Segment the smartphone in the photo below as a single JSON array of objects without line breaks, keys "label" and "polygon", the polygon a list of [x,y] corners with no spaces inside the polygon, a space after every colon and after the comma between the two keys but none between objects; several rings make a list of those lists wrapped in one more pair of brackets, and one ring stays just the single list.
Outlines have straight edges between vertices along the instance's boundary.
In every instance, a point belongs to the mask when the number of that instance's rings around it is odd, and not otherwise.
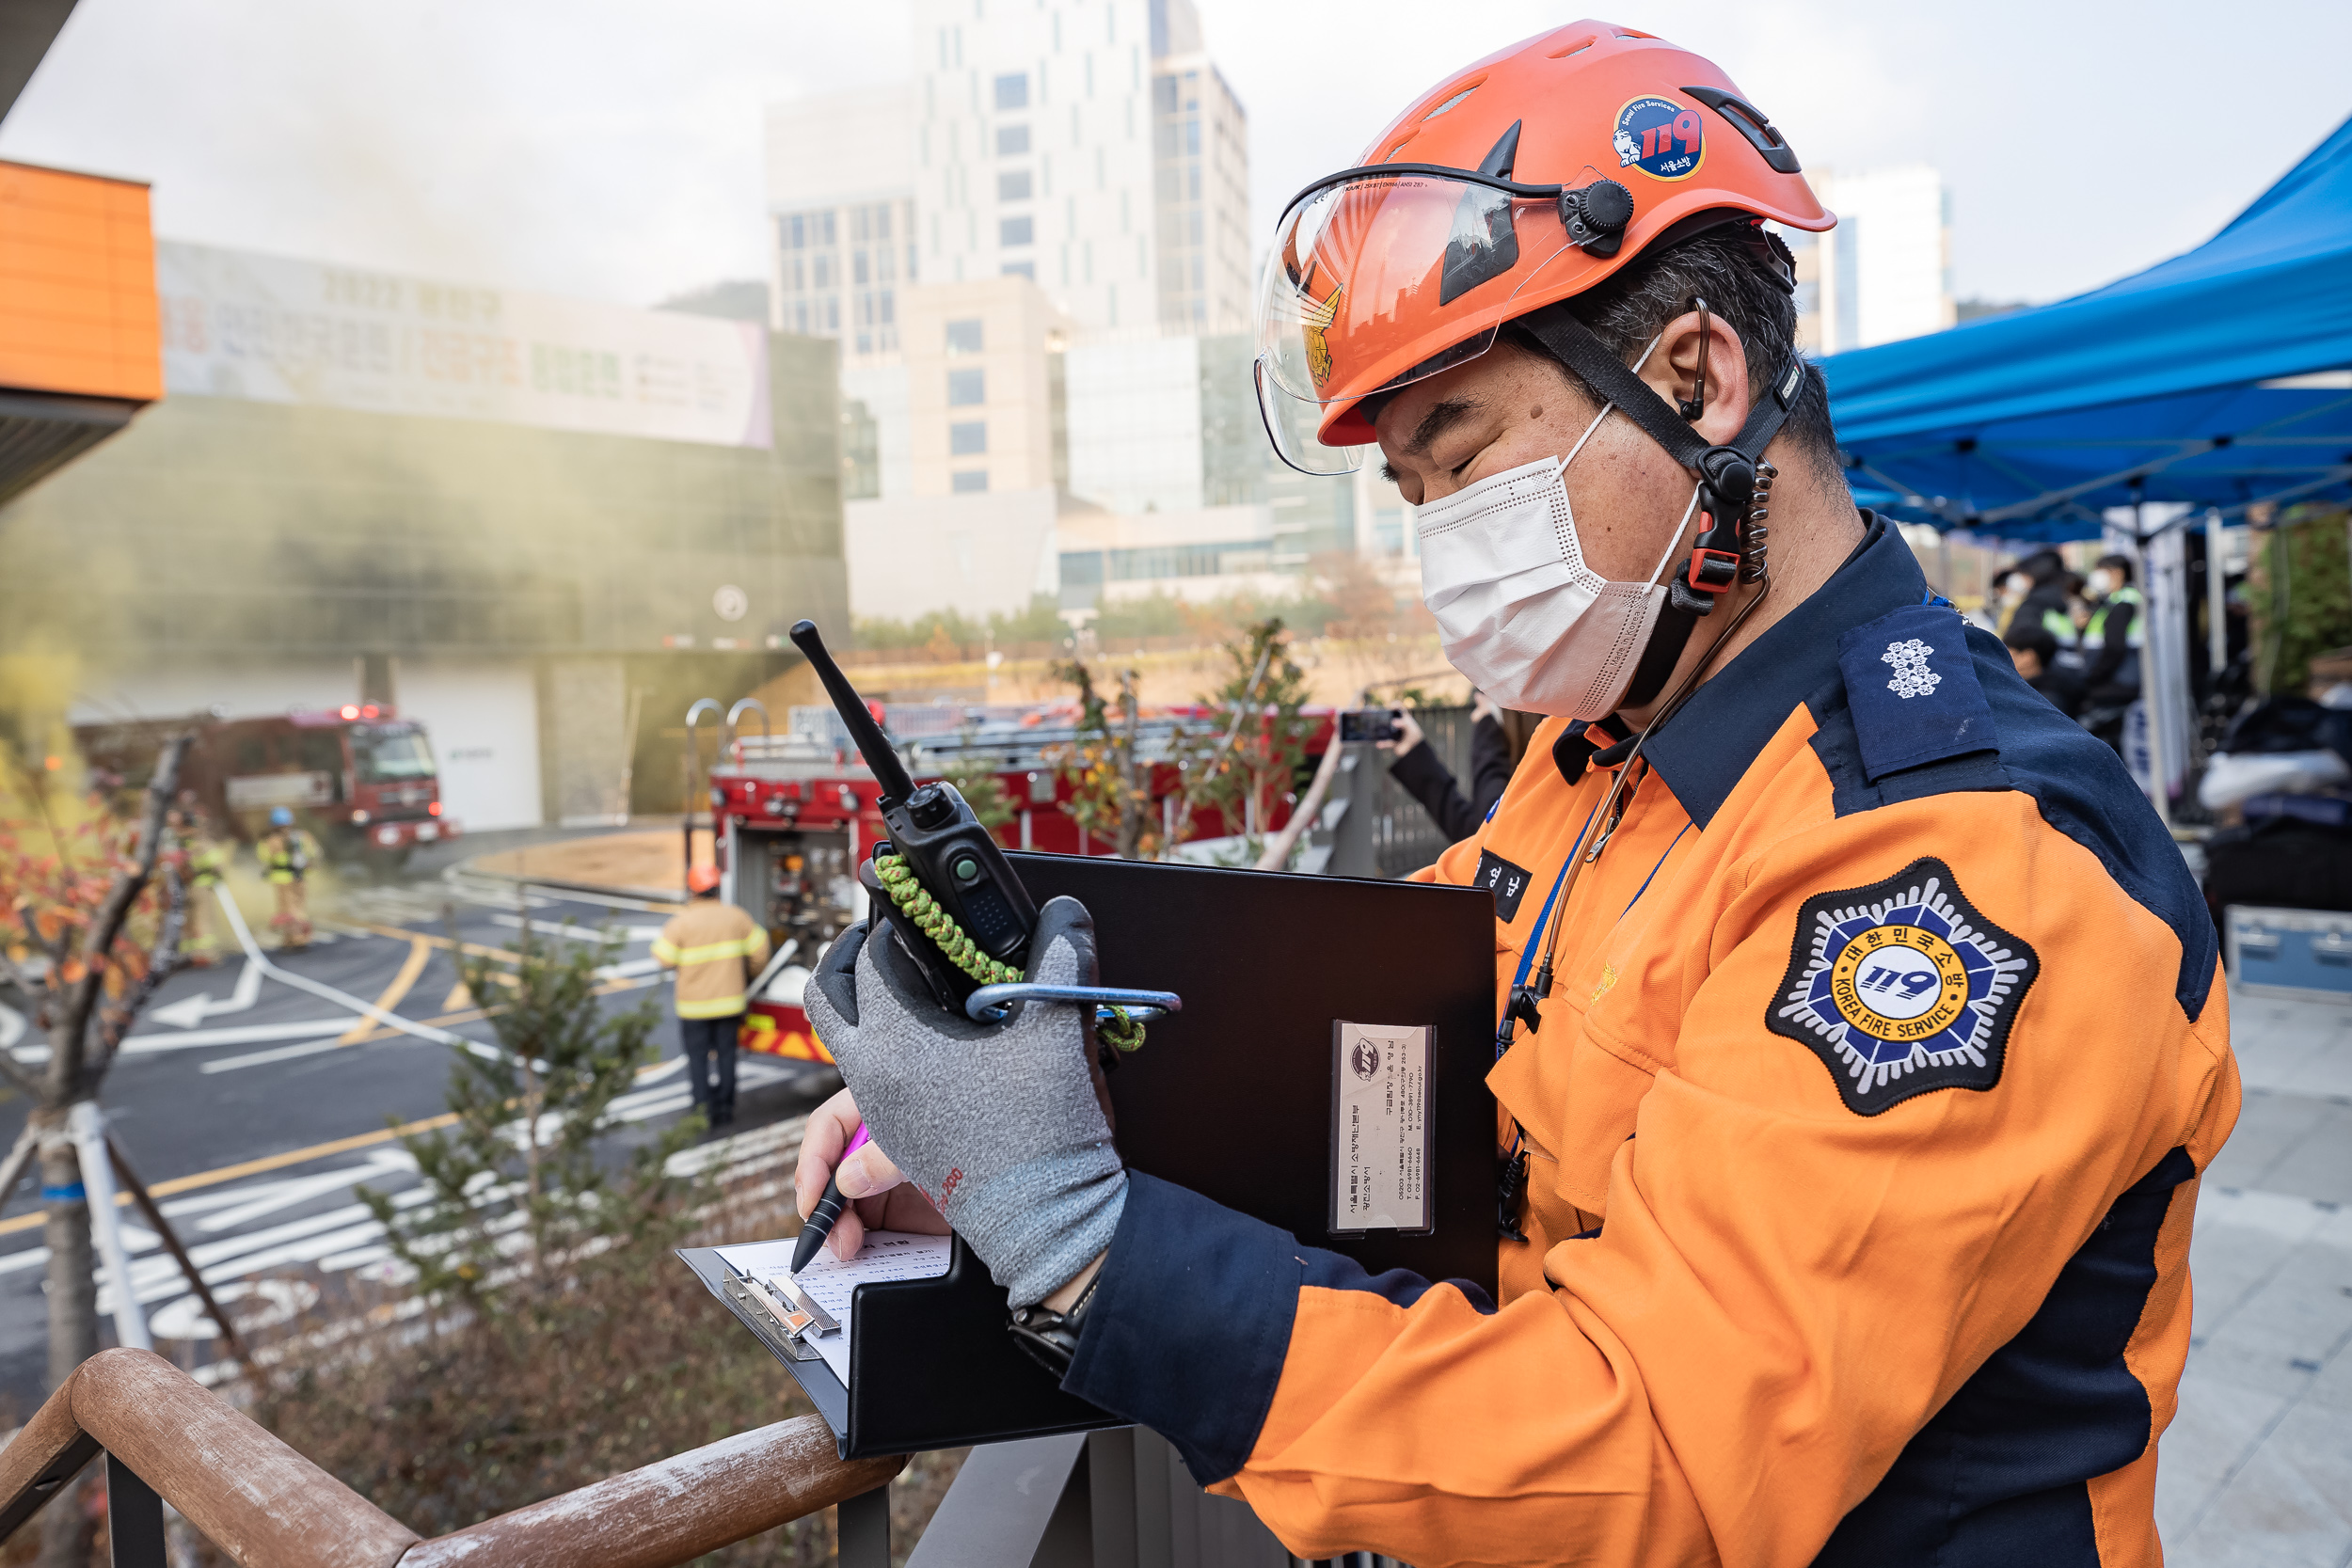
[{"label": "smartphone", "polygon": [[1339,715],[1339,738],[1343,744],[1357,744],[1396,740],[1401,734],[1396,720],[1403,714],[1401,709],[1372,708],[1343,711]]}]

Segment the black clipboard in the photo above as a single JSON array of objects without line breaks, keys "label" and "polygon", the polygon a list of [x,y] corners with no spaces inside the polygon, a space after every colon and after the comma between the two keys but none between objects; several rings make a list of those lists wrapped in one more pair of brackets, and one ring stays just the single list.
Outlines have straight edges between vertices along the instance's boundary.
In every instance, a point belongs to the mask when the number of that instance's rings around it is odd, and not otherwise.
[{"label": "black clipboard", "polygon": [[[1495,1104],[1486,1085],[1494,1025],[1493,903],[1482,889],[1018,853],[1009,858],[1038,902],[1067,894],[1086,903],[1097,925],[1104,984],[1178,991],[1184,1011],[1151,1022],[1146,1046],[1109,1075],[1118,1145],[1129,1166],[1181,1184],[1365,1265],[1472,1282],[1493,1295],[1497,1276]],[[867,1284],[856,1289],[849,1387],[819,1359],[797,1360],[725,1286],[732,1273],[711,1248],[685,1249],[679,1256],[786,1366],[834,1429],[843,1458],[904,1453],[1126,1423],[1062,1391],[1006,1330],[1007,1296],[958,1237],[947,1274],[935,1279]],[[1428,1231],[1331,1234],[1333,1023],[1339,1021],[1432,1027]]]}]

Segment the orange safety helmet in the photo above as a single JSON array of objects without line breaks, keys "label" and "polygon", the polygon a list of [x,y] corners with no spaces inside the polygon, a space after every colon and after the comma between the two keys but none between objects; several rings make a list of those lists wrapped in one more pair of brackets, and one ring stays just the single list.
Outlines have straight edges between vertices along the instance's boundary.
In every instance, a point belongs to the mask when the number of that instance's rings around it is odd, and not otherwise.
[{"label": "orange safety helmet", "polygon": [[687,884],[690,892],[696,895],[711,893],[720,888],[723,873],[714,865],[697,865],[691,868],[687,875]]},{"label": "orange safety helmet", "polygon": [[1505,322],[1591,289],[1645,249],[1726,222],[1768,220],[1809,231],[1832,228],[1786,139],[1711,62],[1645,33],[1585,20],[1529,40],[1451,74],[1394,120],[1367,149],[1361,165],[1310,184],[1285,210],[1260,287],[1256,383],[1269,435],[1283,460],[1308,472],[1349,472],[1375,436],[1361,402],[1483,354]]}]

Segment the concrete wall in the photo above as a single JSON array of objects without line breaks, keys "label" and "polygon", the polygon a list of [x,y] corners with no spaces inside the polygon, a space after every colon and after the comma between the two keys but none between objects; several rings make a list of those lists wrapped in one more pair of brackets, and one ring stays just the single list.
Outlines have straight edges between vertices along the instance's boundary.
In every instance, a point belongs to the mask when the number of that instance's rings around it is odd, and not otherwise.
[{"label": "concrete wall", "polygon": [[[66,713],[76,719],[186,713],[217,705],[240,716],[359,701],[362,659],[391,670],[396,705],[431,729],[453,815],[477,829],[628,811],[623,780],[634,751],[653,743],[626,728],[631,691],[735,699],[799,661],[783,635],[803,614],[846,641],[849,605],[842,545],[836,356],[833,343],[778,336],[771,341],[772,448],[739,448],[198,396],[169,396],[113,440],[0,508],[0,614],[8,653],[64,673],[30,695],[16,689],[4,718],[30,736]],[[635,809],[674,809],[674,784],[659,802]]]}]

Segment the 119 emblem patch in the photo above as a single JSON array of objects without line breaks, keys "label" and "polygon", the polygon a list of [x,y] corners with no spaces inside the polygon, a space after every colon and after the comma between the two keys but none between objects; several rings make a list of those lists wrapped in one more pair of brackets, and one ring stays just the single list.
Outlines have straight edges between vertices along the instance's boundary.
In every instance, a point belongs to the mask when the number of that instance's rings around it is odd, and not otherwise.
[{"label": "119 emblem patch", "polygon": [[2013,1016],[2039,970],[2032,947],[1986,920],[1960,892],[1949,867],[1926,856],[1883,882],[1810,897],[1800,911],[1789,968],[1765,1020],[1770,1031],[1807,1045],[1828,1066],[1849,1110],[1869,1117],[1919,1094],[1948,1088],[1989,1090],[1998,1082]]}]

